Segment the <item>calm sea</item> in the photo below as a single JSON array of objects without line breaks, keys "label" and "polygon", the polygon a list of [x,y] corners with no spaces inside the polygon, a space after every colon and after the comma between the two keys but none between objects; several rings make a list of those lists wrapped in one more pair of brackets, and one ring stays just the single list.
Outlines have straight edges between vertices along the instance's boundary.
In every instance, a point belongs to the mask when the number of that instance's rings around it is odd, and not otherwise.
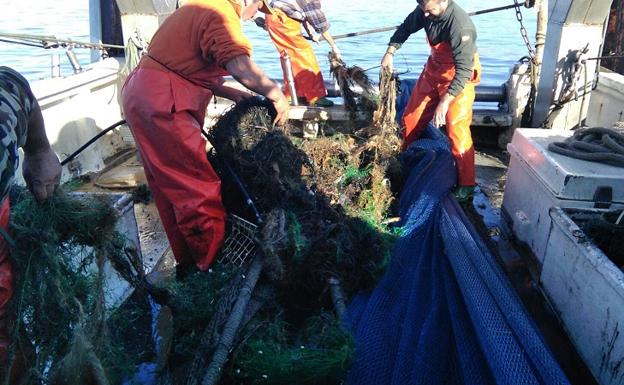
[{"label": "calm sea", "polygon": [[[89,0],[66,0],[60,1],[38,0],[0,0],[0,8],[4,14],[0,18],[0,32],[40,35],[49,35],[81,41],[89,41]],[[482,84],[497,85],[505,81],[512,65],[527,53],[513,9],[500,12],[473,17],[478,30],[478,43],[483,69]],[[335,35],[395,25],[399,24],[416,5],[416,0],[391,2],[366,0],[355,2],[348,0],[323,0],[323,7],[332,25],[331,32]],[[51,56],[60,54],[63,75],[73,72],[63,50],[38,48],[0,42],[0,65],[8,65],[22,72],[30,81],[50,76]],[[347,65],[357,65],[367,69],[378,65],[392,32],[385,32],[340,40],[337,42]],[[429,50],[426,43],[424,32],[421,31],[410,38],[395,57],[395,68],[405,73],[404,78],[416,78],[421,70]],[[249,22],[245,24],[244,29],[254,45],[254,60],[273,78],[281,77],[279,57],[266,32]],[[458,0],[459,4],[467,11],[473,11],[487,7],[495,7],[509,4],[514,0]],[[533,9],[523,9],[524,19],[530,38],[534,40],[536,15]],[[326,54],[329,50],[325,42],[314,46],[320,63],[328,79]],[[78,49],[77,53],[82,65],[88,64],[90,60],[90,50]],[[372,69],[369,73],[371,78],[377,80],[378,70]]]}]

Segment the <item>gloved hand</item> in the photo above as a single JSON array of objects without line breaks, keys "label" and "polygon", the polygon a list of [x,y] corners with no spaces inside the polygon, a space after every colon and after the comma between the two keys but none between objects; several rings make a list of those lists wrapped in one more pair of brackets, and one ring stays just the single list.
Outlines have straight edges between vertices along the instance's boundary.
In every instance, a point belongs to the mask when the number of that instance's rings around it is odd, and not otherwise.
[{"label": "gloved hand", "polygon": [[255,20],[254,21],[257,26],[265,30],[266,30],[266,22],[264,18],[262,17],[257,17],[253,19]]}]

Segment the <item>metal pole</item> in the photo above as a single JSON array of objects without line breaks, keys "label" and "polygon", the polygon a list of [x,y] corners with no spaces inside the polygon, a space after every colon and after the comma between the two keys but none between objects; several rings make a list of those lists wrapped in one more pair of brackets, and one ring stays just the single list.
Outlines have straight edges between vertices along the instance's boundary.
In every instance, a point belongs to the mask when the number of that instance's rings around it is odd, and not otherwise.
[{"label": "metal pole", "polygon": [[291,98],[291,104],[294,106],[298,106],[298,102],[295,83],[294,82],[294,78],[292,70],[291,63],[290,59],[288,55],[285,51],[282,51],[280,58],[281,63],[285,79],[288,83],[288,87]]},{"label": "metal pole", "polygon": [[535,63],[538,67],[537,75],[539,76],[539,70],[541,66],[543,58],[544,52],[544,48],[546,39],[546,35],[548,20],[548,0],[540,0],[538,7],[537,24],[536,39],[535,48],[536,50]]},{"label": "metal pole", "polygon": [[61,76],[60,63],[60,54],[54,53],[51,56],[51,74],[52,78],[60,77]]},{"label": "metal pole", "polygon": [[69,47],[66,51],[66,54],[73,68],[75,74],[82,72],[82,68],[75,53],[72,48],[73,47]]}]

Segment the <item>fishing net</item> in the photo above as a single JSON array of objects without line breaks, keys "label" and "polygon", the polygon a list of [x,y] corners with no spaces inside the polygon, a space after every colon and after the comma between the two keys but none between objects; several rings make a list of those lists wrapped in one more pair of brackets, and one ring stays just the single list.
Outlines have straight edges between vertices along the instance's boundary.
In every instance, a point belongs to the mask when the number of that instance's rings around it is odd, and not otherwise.
[{"label": "fishing net", "polygon": [[398,80],[392,69],[386,67],[382,67],[380,73],[379,91],[380,97],[379,107],[375,112],[373,116],[374,125],[378,127],[396,127],[396,101],[398,88],[397,87]]},{"label": "fishing net", "polygon": [[[355,139],[339,135],[310,142],[292,139],[280,131],[271,131],[269,107],[264,101],[247,100],[225,114],[211,131],[211,139],[217,155],[213,162],[222,175],[224,196],[233,196],[239,187],[228,182],[228,172],[223,169],[230,167],[246,185],[258,208],[267,217],[260,231],[260,244],[267,257],[265,268],[279,286],[287,287],[294,297],[317,298],[331,277],[338,276],[349,293],[368,287],[374,282],[387,257],[392,236],[379,230],[392,200],[390,184],[385,178],[385,171],[376,167],[385,167],[391,153],[398,154],[398,146],[384,153],[366,138]],[[244,207],[234,202],[224,202],[229,211],[249,216]]]},{"label": "fishing net", "polygon": [[[338,85],[345,104],[345,108],[349,111],[352,119],[356,120],[356,112],[360,106],[362,110],[371,112],[378,108],[379,102],[379,96],[374,87],[373,84],[366,74],[365,70],[358,66],[347,66],[345,62],[333,53],[333,52],[329,52],[330,72],[332,76]],[[358,86],[361,90],[359,94],[354,91]]]},{"label": "fishing net", "polygon": [[[271,104],[257,98],[241,102],[222,117],[210,134],[214,149],[210,159],[222,178],[222,194],[228,211],[256,224],[256,244],[264,254],[264,273],[245,312],[221,384],[272,383],[339,384],[353,352],[353,341],[334,316],[324,311],[333,307],[329,282],[340,282],[348,297],[372,287],[385,268],[396,233],[384,224],[392,214],[394,200],[392,172],[398,165],[399,140],[396,133],[371,126],[353,135],[340,134],[311,141],[288,135],[289,127],[282,131],[273,129]],[[81,197],[60,193],[45,205],[38,205],[25,193],[14,199],[12,232],[18,234],[16,252],[12,254],[19,279],[13,306],[20,322],[13,333],[18,346],[35,345],[37,353],[27,377],[30,383],[77,384],[127,384],[139,362],[158,361],[158,384],[199,384],[208,361],[218,345],[220,334],[245,281],[244,266],[219,263],[207,272],[193,272],[183,279],[167,278],[156,287],[143,280],[122,235],[114,231],[116,212],[105,198]],[[118,309],[104,310],[102,264],[110,260],[122,276],[137,288],[131,299]],[[171,339],[166,343],[152,341],[152,304],[146,293],[172,313]],[[146,199],[150,191],[136,191],[137,198]]]},{"label": "fishing net", "polygon": [[273,318],[261,320],[251,326],[248,330],[256,330],[235,354],[236,360],[227,367],[228,376],[239,382],[261,382],[273,384],[338,384],[344,373],[349,367],[354,348],[354,342],[349,332],[343,328],[333,315],[324,313],[309,318],[300,330],[291,330],[292,326],[283,320],[279,314]]},{"label": "fishing net", "polygon": [[124,374],[133,370],[137,357],[125,355],[109,330],[109,315],[105,309],[103,265],[107,260],[122,270],[129,279],[137,274],[129,267],[136,264],[136,254],[126,245],[125,238],[114,230],[117,216],[111,202],[104,197],[73,196],[59,190],[46,204],[38,204],[22,189],[16,189],[12,195],[11,231],[15,242],[10,255],[15,274],[14,295],[8,312],[14,319],[10,357],[25,356],[30,368],[22,383],[77,384],[103,384],[116,383]]},{"label": "fishing net", "polygon": [[[269,284],[272,294],[255,317],[247,321],[239,333],[223,383],[293,383],[339,383],[341,374],[348,367],[353,347],[351,337],[341,327],[335,317],[322,313],[322,309],[333,307],[328,285],[331,279],[339,280],[349,297],[361,290],[370,289],[385,267],[395,235],[383,222],[391,213],[394,198],[388,173],[398,162],[399,141],[396,134],[384,136],[382,130],[369,129],[356,135],[337,135],[307,141],[287,134],[289,127],[282,131],[273,129],[271,122],[274,115],[270,103],[259,99],[251,99],[239,103],[224,115],[210,132],[210,140],[214,147],[211,161],[222,178],[222,193],[227,211],[255,222],[257,210],[262,220],[257,233],[257,243],[264,255],[264,285]],[[254,207],[244,203],[247,196],[252,198]],[[246,192],[241,194],[241,183]]]}]

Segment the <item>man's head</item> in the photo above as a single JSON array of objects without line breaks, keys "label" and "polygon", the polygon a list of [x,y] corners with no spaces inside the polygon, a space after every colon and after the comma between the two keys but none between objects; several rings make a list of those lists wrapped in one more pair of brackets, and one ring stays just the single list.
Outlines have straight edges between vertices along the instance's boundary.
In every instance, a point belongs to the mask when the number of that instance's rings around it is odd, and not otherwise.
[{"label": "man's head", "polygon": [[443,15],[446,10],[448,6],[448,0],[417,0],[418,6],[423,10],[425,17],[430,18],[428,19],[434,20],[438,19]]}]

